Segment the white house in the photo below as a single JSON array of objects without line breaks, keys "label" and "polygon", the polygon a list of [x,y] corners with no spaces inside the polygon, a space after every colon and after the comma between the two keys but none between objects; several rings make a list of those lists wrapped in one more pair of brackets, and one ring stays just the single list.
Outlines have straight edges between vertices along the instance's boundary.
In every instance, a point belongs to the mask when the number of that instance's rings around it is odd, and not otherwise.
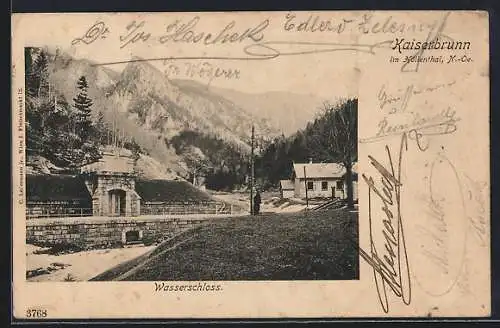
[{"label": "white house", "polygon": [[[346,190],[347,188],[345,178],[346,171],[343,165],[336,163],[314,163],[311,161],[308,163],[294,163],[292,177],[290,180],[280,180],[280,192],[282,198],[306,198],[306,189],[308,198],[347,198]],[[353,167],[353,181],[354,199],[357,200],[357,163]],[[293,194],[292,192],[293,185]]]},{"label": "white house", "polygon": [[280,180],[280,194],[281,198],[293,198],[294,196],[295,187],[294,185],[294,181],[290,180]]}]

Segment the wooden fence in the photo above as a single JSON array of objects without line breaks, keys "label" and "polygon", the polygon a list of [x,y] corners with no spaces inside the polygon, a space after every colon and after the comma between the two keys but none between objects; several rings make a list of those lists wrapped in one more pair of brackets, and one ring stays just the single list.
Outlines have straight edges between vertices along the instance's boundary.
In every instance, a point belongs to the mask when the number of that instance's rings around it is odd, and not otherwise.
[{"label": "wooden fence", "polygon": [[26,216],[28,219],[37,218],[46,218],[69,217],[79,217],[92,216],[93,214],[92,208],[63,207],[58,207],[38,205],[34,207],[28,206],[26,212]]},{"label": "wooden fence", "polygon": [[233,207],[234,206],[219,202],[204,202],[202,203],[149,203],[141,204],[141,215],[179,215],[202,214],[233,214]]},{"label": "wooden fence", "polygon": [[[233,214],[233,206],[222,202],[204,202],[196,203],[191,202],[187,203],[145,203],[141,204],[140,215],[181,215],[204,214]],[[71,217],[81,217],[92,216],[93,214],[92,208],[61,207],[57,207],[38,205],[34,207],[28,205],[26,212],[27,219],[46,218]]]}]

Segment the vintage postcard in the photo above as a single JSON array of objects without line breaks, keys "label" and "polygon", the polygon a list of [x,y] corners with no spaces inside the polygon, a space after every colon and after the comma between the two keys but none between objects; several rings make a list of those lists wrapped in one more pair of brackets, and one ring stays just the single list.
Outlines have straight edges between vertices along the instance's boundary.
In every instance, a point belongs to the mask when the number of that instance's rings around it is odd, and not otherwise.
[{"label": "vintage postcard", "polygon": [[102,13],[16,14],[12,16],[13,311],[17,319],[196,318],[483,317],[490,316],[489,20],[487,12],[479,11],[304,11],[298,12]]}]

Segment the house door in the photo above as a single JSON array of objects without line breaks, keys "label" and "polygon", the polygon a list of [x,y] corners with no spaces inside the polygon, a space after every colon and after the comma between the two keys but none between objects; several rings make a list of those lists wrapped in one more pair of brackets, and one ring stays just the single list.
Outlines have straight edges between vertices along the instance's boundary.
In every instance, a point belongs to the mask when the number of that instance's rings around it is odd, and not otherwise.
[{"label": "house door", "polygon": [[117,190],[113,190],[109,191],[109,200],[110,210],[109,212],[111,216],[125,216],[126,210],[126,195],[125,191],[116,189]]}]

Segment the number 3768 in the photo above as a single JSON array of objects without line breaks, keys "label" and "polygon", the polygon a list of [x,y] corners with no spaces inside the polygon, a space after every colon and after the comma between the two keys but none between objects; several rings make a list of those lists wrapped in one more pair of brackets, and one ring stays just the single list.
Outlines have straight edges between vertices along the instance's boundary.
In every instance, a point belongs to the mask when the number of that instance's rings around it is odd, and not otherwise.
[{"label": "number 3768", "polygon": [[47,310],[45,309],[30,309],[26,310],[26,317],[29,318],[43,318],[47,317]]}]

